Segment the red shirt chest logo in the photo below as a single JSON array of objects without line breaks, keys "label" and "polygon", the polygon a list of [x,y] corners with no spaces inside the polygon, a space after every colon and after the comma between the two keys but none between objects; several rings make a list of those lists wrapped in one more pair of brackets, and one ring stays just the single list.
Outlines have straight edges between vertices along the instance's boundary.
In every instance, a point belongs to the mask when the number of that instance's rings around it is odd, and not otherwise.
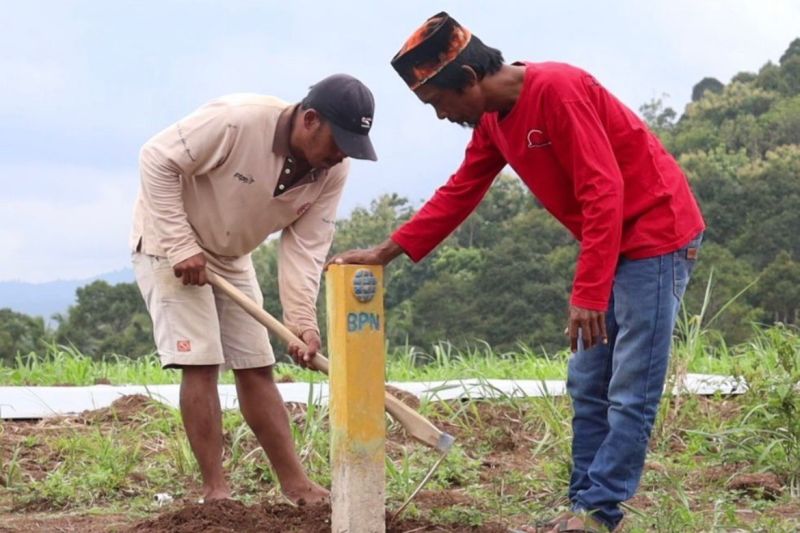
[{"label": "red shirt chest logo", "polygon": [[551,141],[549,139],[541,129],[533,128],[528,131],[526,138],[527,144],[527,148],[540,148],[545,147],[551,145]]}]

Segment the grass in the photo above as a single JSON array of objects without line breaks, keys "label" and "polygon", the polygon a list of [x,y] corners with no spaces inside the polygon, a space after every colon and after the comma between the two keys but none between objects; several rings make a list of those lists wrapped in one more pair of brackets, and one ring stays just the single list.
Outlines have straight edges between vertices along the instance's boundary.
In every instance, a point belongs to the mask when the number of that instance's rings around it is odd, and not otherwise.
[{"label": "grass", "polygon": [[179,382],[179,376],[177,372],[162,369],[157,357],[153,355],[149,355],[134,359],[120,356],[110,356],[102,360],[95,360],[81,353],[72,347],[54,344],[50,344],[41,354],[33,352],[26,355],[17,355],[13,365],[0,364],[0,385],[27,385],[50,386],[66,385],[75,386],[92,385],[98,383],[129,384],[166,384]]},{"label": "grass", "polygon": [[[443,342],[434,346],[427,352],[412,346],[390,347],[387,354],[386,381],[429,381],[468,378],[501,379],[565,379],[568,351],[563,351],[546,358],[525,345],[514,351],[498,353],[483,343],[464,349],[458,349],[449,343]],[[114,355],[101,360],[95,360],[68,346],[51,344],[41,353],[34,352],[16,357],[13,364],[0,363],[0,386],[28,385],[45,386],[82,386],[106,383],[117,385],[136,384],[168,384],[180,382],[180,372],[162,369],[156,355],[152,354],[135,359]],[[686,362],[688,371],[701,373],[732,374],[737,368],[736,357],[721,343],[713,346],[705,345],[700,348],[681,344],[677,346],[676,358]],[[319,374],[281,360],[276,366],[276,376],[297,381],[319,381]],[[220,378],[221,383],[233,383],[233,375],[226,371]]]},{"label": "grass", "polygon": [[[687,371],[729,374],[745,378],[750,387],[744,396],[707,398],[668,395],[662,403],[639,493],[629,502],[625,532],[717,531],[729,530],[790,532],[800,529],[800,331],[780,325],[758,331],[750,343],[729,347],[703,329],[702,318],[686,317],[678,331],[669,377],[673,382]],[[0,500],[15,512],[0,511],[0,518],[25,516],[20,511],[123,514],[131,520],[160,512],[153,495],[166,492],[177,498],[196,498],[199,475],[176,410],[156,403],[125,417],[44,420],[38,423],[0,423]],[[504,395],[491,401],[423,402],[420,411],[458,438],[456,446],[406,513],[445,524],[478,525],[492,521],[515,525],[548,517],[563,508],[570,469],[571,413],[568,398],[529,398]],[[391,351],[386,369],[389,380],[428,380],[473,377],[531,379],[564,377],[566,353],[543,359],[524,346],[514,353],[496,354],[484,345],[460,352],[444,342],[427,353],[405,347]],[[68,348],[52,346],[46,353],[19,357],[15,365],[0,368],[2,384],[90,384],[100,379],[116,383],[174,383],[177,373],[161,371],[155,358],[93,361]],[[238,498],[250,503],[277,495],[275,477],[253,435],[237,411],[224,413],[225,465]],[[402,503],[437,457],[428,450],[408,441],[398,426],[387,419],[387,496],[390,509]],[[327,407],[289,408],[295,445],[312,478],[326,485],[330,483]],[[312,375],[283,364],[279,373],[299,380]],[[755,484],[732,488],[743,473],[757,476]]]}]

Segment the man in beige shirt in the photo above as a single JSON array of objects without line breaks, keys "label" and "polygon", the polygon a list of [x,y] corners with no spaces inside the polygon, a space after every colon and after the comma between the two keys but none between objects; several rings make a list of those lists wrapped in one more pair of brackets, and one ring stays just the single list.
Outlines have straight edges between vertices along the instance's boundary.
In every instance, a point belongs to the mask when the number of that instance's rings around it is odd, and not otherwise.
[{"label": "man in beige shirt", "polygon": [[204,500],[230,498],[230,491],[222,466],[222,434],[220,405],[216,387],[220,365],[233,369],[240,406],[244,417],[267,454],[278,477],[284,494],[293,502],[314,503],[328,498],[328,492],[308,478],[294,450],[287,413],[271,372],[275,360],[265,329],[223,294],[206,283],[206,268],[215,271],[262,305],[263,301],[250,255],[270,234],[281,231],[279,254],[279,288],[285,323],[308,345],[307,353],[292,345],[289,352],[301,363],[309,360],[321,345],[315,309],[321,270],[333,236],[336,211],[349,168],[347,157],[377,160],[368,135],[372,122],[375,102],[368,88],[351,76],[337,74],[316,83],[301,103],[292,105],[274,97],[239,93],[212,101],[150,139],[140,151],[141,185],[135,207],[131,245],[136,278],[153,322],[155,342],[164,368],[181,368],[180,408],[187,436],[202,472]]}]

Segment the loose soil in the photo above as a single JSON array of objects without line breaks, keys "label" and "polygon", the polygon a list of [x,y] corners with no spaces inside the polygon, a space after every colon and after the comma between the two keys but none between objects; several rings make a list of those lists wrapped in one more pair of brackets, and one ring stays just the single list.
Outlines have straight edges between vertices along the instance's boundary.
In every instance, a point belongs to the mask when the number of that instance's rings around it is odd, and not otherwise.
[{"label": "loose soil", "polygon": [[109,407],[93,410],[84,411],[77,418],[88,425],[94,425],[112,422],[127,423],[135,422],[144,418],[154,416],[164,408],[163,404],[144,395],[138,394],[123,396],[114,401]]},{"label": "loose soil", "polygon": [[[125,533],[193,533],[199,531],[218,533],[280,532],[293,533],[319,533],[331,530],[331,508],[327,505],[294,507],[283,504],[276,505],[268,503],[250,506],[234,501],[218,501],[205,504],[192,504],[175,511],[165,513],[154,519],[147,520],[134,524]],[[392,522],[387,519],[386,526],[387,533],[444,531],[449,532],[500,533],[508,530],[499,524],[477,527],[448,526],[415,519],[402,519]]]},{"label": "loose soil", "polygon": [[783,487],[778,477],[772,473],[755,473],[753,474],[742,474],[735,477],[728,482],[727,486],[729,490],[737,491],[741,491],[748,494],[751,498],[776,499],[783,493]]},{"label": "loose soil", "polygon": [[[413,501],[419,514],[406,514],[387,526],[388,532],[500,532],[535,518],[529,515],[508,515],[498,510],[486,509],[484,498],[475,496],[475,489],[522,494],[533,503],[547,501],[549,511],[564,504],[562,483],[555,483],[542,464],[554,459],[550,451],[531,452],[550,437],[539,415],[542,406],[531,402],[454,401],[429,403],[427,412],[436,426],[456,437],[456,444],[470,457],[479,460],[476,486],[460,487],[455,482],[443,490],[423,490]],[[324,532],[330,530],[330,509],[326,506],[294,507],[268,500],[250,506],[235,500],[198,505],[195,488],[188,487],[180,499],[157,510],[139,510],[139,515],[123,515],[124,500],[114,500],[113,511],[101,502],[91,511],[85,508],[60,509],[47,506],[47,501],[21,509],[4,488],[4,471],[0,470],[0,533],[8,531],[155,532],[209,531],[218,533],[236,531]],[[18,468],[16,479],[39,481],[58,468],[65,458],[46,444],[50,438],[84,432],[116,432],[121,425],[133,430],[166,412],[167,408],[143,395],[121,397],[109,407],[72,416],[33,421],[8,421],[0,423],[0,466],[9,463],[13,452]],[[652,479],[650,488],[645,484],[630,504],[643,512],[658,510],[662,476],[684,475],[682,486],[700,509],[705,508],[703,493],[728,493],[736,503],[736,513],[745,521],[757,520],[758,514],[749,510],[757,499],[764,505],[773,505],[770,513],[783,519],[800,521],[800,500],[788,498],[784,480],[772,473],[752,474],[753,465],[745,463],[704,464],[713,458],[696,456],[695,467],[687,471],[663,456],[650,458],[646,470]],[[441,518],[448,509],[479,509],[495,523],[477,527],[435,522],[455,518]],[[390,425],[386,445],[388,457],[397,463],[415,444],[395,422]],[[734,421],[742,408],[734,399],[714,400],[700,399],[700,411]],[[306,405],[287,404],[291,420],[300,427],[305,423]],[[679,434],[671,433],[667,447],[677,453],[685,453],[685,446]],[[392,392],[415,409],[419,404],[416,398],[396,389]],[[136,470],[128,475],[138,485]],[[254,439],[244,450],[258,447]],[[685,414],[678,410],[672,416],[684,418]],[[266,485],[264,495],[268,496],[272,485]],[[690,420],[679,427],[692,428]],[[513,485],[504,485],[507,476]],[[320,429],[327,431],[327,420]]]}]

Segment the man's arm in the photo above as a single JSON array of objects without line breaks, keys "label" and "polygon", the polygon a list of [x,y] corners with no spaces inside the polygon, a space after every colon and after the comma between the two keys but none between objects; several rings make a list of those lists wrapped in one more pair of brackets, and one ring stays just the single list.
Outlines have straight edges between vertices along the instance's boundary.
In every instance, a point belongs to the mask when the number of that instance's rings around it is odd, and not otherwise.
[{"label": "man's arm", "polygon": [[365,250],[352,250],[339,254],[328,262],[356,264],[378,264],[385,265],[404,252],[415,262],[422,259],[456,229],[481,201],[506,161],[480,125],[474,132],[471,140],[466,149],[465,156],[460,168],[450,178],[446,184],[439,188],[414,217],[394,232],[391,237],[379,245]]},{"label": "man's arm", "polygon": [[548,116],[548,125],[556,157],[573,179],[574,193],[580,205],[583,216],[580,249],[570,302],[568,329],[572,351],[577,350],[578,331],[582,333],[584,348],[588,349],[598,342],[606,342],[605,318],[621,244],[624,183],[616,158],[601,121],[594,107],[587,100],[555,101]]},{"label": "man's arm", "polygon": [[345,160],[325,177],[325,183],[322,193],[312,204],[310,208],[293,223],[282,231],[279,250],[279,290],[285,325],[310,346],[306,353],[291,345],[290,352],[300,364],[311,360],[320,346],[316,307],[322,269],[327,254],[330,248],[334,233],[336,212],[349,168],[349,162]]},{"label": "man's arm", "polygon": [[220,164],[229,154],[237,133],[237,128],[229,122],[228,105],[216,102],[205,106],[151,138],[141,149],[139,161],[143,197],[151,216],[160,247],[165,250],[169,262],[178,277],[183,277],[184,284],[205,284],[205,258],[191,228],[183,205],[181,181],[208,172]]}]

